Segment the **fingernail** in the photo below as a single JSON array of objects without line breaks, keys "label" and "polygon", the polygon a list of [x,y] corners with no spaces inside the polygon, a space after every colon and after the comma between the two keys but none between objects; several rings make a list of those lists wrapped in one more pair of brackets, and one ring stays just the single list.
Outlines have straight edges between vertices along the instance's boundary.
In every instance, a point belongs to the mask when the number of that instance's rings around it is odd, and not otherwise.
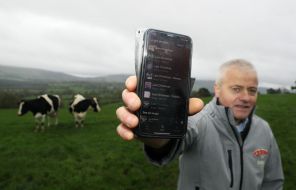
[{"label": "fingernail", "polygon": [[126,125],[129,127],[131,127],[132,123],[132,117],[128,116],[126,119],[126,123],[127,121]]},{"label": "fingernail", "polygon": [[125,135],[127,140],[131,140],[133,137],[133,133],[131,132],[126,132]]},{"label": "fingernail", "polygon": [[122,94],[122,98],[125,99],[126,94],[126,90],[123,90]]}]

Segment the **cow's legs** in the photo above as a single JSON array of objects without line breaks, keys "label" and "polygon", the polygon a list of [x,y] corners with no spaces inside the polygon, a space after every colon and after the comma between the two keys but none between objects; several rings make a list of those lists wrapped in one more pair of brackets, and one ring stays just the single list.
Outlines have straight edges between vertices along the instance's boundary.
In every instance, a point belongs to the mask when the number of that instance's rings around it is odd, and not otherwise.
[{"label": "cow's legs", "polygon": [[51,120],[50,122],[51,119],[52,118],[47,116],[46,119],[47,117],[47,126],[50,127],[51,125]]},{"label": "cow's legs", "polygon": [[54,112],[51,116],[52,121],[54,121],[54,125],[57,126],[58,124],[58,116],[57,112]]},{"label": "cow's legs", "polygon": [[57,112],[54,117],[55,119],[55,124],[57,127],[58,123],[58,117]]},{"label": "cow's legs", "polygon": [[79,126],[80,125],[78,120],[75,120],[75,127],[78,128]]},{"label": "cow's legs", "polygon": [[33,131],[38,132],[40,124],[40,118],[35,118],[35,130]]},{"label": "cow's legs", "polygon": [[84,121],[86,113],[86,112],[82,113],[74,113],[75,122],[75,126],[76,128],[80,127],[84,127]]},{"label": "cow's legs", "polygon": [[35,122],[36,126],[35,128],[35,132],[38,132],[40,129],[40,127],[43,132],[44,130],[44,124],[46,116],[44,113],[43,115],[38,113],[35,115]]},{"label": "cow's legs", "polygon": [[54,119],[55,119],[55,123],[53,124],[57,125],[57,114],[54,112],[50,112],[52,113],[48,113],[47,118],[48,123],[47,126],[50,127]]},{"label": "cow's legs", "polygon": [[79,115],[80,114],[74,114],[75,120],[75,127],[77,128],[81,127],[81,124],[82,120]]},{"label": "cow's legs", "polygon": [[43,132],[45,129],[44,124],[46,119],[46,115],[42,115],[41,122],[41,131]]}]

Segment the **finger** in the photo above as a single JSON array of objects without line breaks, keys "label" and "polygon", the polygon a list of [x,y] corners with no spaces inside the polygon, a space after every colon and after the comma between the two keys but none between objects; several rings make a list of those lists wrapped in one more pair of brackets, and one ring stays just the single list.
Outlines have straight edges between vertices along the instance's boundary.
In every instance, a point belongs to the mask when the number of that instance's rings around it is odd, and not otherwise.
[{"label": "finger", "polygon": [[130,92],[134,92],[136,89],[137,83],[137,79],[135,75],[128,77],[125,83],[126,87]]},{"label": "finger", "polygon": [[141,105],[141,101],[139,97],[138,97],[136,93],[128,91],[126,88],[125,90],[123,90],[122,94],[122,98],[124,103],[130,111],[134,112],[138,110],[139,109]]},{"label": "finger", "polygon": [[137,126],[139,121],[136,115],[135,115],[131,113],[124,107],[119,107],[116,111],[117,118],[126,126],[130,128],[133,128]]},{"label": "finger", "polygon": [[189,115],[193,115],[201,111],[204,106],[204,104],[202,100],[198,98],[190,98],[189,101],[189,109],[188,113]]},{"label": "finger", "polygon": [[117,132],[120,137],[125,140],[133,140],[134,138],[134,133],[129,128],[125,126],[121,123],[117,128]]}]

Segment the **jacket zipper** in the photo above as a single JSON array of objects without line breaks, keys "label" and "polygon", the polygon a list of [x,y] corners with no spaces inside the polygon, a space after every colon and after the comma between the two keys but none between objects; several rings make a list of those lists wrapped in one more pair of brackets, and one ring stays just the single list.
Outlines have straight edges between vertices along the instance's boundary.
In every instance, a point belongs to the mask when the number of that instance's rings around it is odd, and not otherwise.
[{"label": "jacket zipper", "polygon": [[233,132],[237,141],[240,151],[240,165],[241,173],[240,177],[239,190],[242,190],[243,176],[243,170],[244,172],[243,167],[244,163],[243,162],[243,146],[244,142],[242,142],[242,145],[240,144],[238,134],[237,135],[236,130],[234,126],[230,123],[227,112],[228,112],[228,110],[226,107],[226,113],[229,125],[230,125]]},{"label": "jacket zipper", "polygon": [[230,150],[228,150],[228,161],[230,172],[230,178],[231,176],[230,184],[230,188],[234,187],[233,186],[233,170],[232,155],[232,151]]},{"label": "jacket zipper", "polygon": [[229,123],[230,124],[233,131],[235,135],[240,151],[240,165],[241,173],[240,177],[239,190],[242,190],[243,176],[243,171],[244,173],[243,166],[244,165],[243,158],[243,142],[242,145],[240,145],[238,137],[236,132],[235,131],[234,127]]},{"label": "jacket zipper", "polygon": [[244,164],[243,159],[243,147],[242,149],[243,145],[241,145],[240,148],[240,152],[241,166],[241,173],[240,186],[240,190],[242,190],[243,176],[244,169],[243,168]]},{"label": "jacket zipper", "polygon": [[[240,145],[237,135],[235,132],[236,131],[232,131],[234,132],[237,139],[237,141],[240,151],[240,167],[241,171],[240,180],[239,190],[242,190],[243,176],[243,164],[244,166],[243,159],[243,145]],[[232,127],[234,126],[230,126],[234,129],[232,130],[236,130]]]}]

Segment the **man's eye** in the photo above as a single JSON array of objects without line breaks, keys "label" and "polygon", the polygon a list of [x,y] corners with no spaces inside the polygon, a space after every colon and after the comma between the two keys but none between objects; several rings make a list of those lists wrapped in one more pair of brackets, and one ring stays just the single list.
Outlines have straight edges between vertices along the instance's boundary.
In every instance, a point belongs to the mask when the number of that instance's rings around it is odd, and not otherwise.
[{"label": "man's eye", "polygon": [[257,89],[248,89],[249,94],[251,95],[255,95],[257,93]]},{"label": "man's eye", "polygon": [[239,93],[241,89],[236,87],[233,87],[232,90],[233,92],[238,93]]}]

